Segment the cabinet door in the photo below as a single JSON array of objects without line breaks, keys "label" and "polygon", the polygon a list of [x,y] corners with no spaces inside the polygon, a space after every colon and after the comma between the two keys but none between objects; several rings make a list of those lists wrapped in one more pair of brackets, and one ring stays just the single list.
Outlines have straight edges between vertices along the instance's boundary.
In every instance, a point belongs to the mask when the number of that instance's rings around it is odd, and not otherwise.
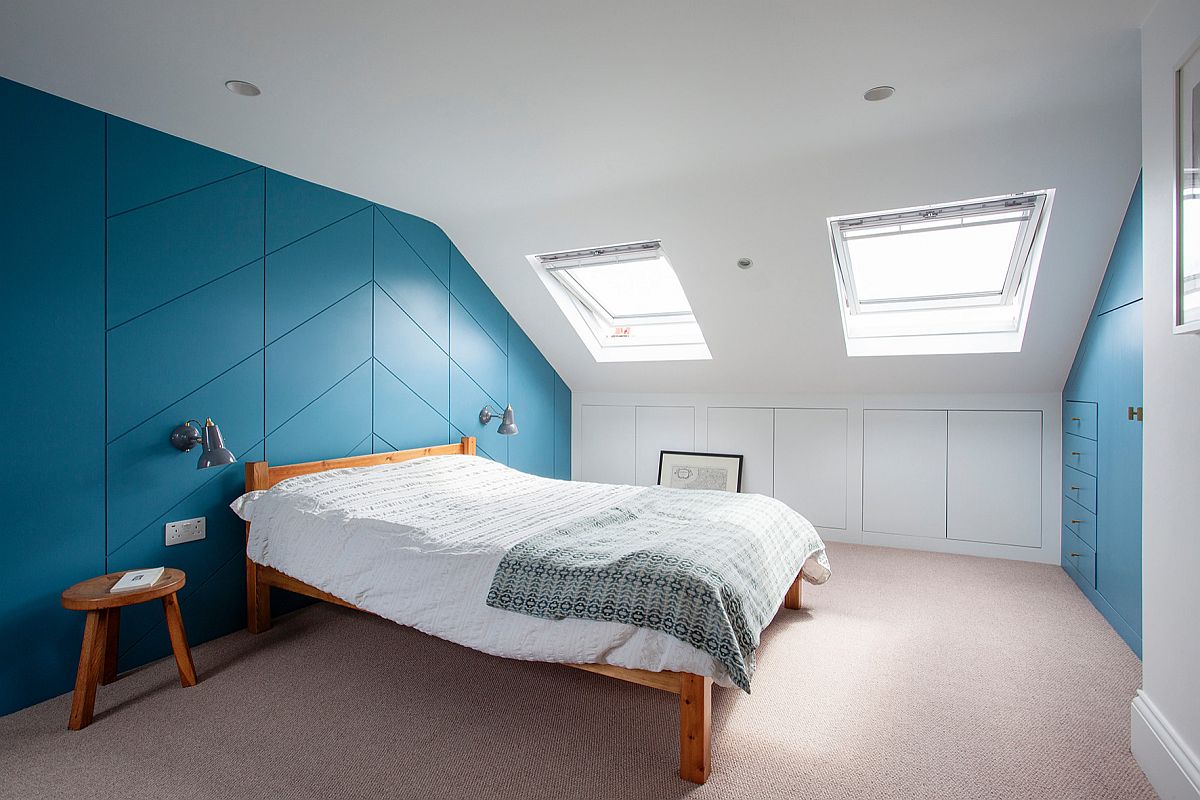
[{"label": "cabinet door", "polygon": [[947,536],[952,539],[1034,547],[1041,545],[1042,417],[1038,411],[950,411],[948,416],[947,461]]},{"label": "cabinet door", "polygon": [[745,493],[756,493],[773,496],[773,438],[774,410],[769,408],[709,408],[708,413],[708,452],[743,455],[741,491]]},{"label": "cabinet door", "polygon": [[581,410],[581,476],[583,481],[620,484],[633,484],[635,477],[635,410],[633,406],[582,405]]},{"label": "cabinet door", "polygon": [[660,407],[638,406],[635,415],[636,448],[635,481],[636,485],[653,486],[658,484],[660,455],[663,450],[693,451],[695,443],[695,411],[693,407]]},{"label": "cabinet door", "polygon": [[774,437],[774,487],[775,497],[790,506],[816,526],[840,529],[846,528],[848,413],[845,409],[776,409]]},{"label": "cabinet door", "polygon": [[1140,637],[1142,629],[1141,540],[1142,484],[1142,423],[1128,420],[1128,406],[1142,406],[1142,304],[1140,300],[1097,317],[1105,355],[1098,407],[1098,464],[1096,574],[1096,588]]},{"label": "cabinet door", "polygon": [[947,412],[927,410],[864,410],[863,489],[863,531],[946,538],[947,484]]}]

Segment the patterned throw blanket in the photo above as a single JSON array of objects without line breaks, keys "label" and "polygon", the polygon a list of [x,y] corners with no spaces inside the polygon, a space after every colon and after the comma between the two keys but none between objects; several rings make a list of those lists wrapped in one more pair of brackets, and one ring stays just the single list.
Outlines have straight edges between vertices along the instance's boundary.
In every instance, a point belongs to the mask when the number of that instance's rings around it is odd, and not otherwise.
[{"label": "patterned throw blanket", "polygon": [[830,573],[821,539],[806,520],[779,501],[759,495],[655,488],[646,490],[610,508],[579,519],[566,526],[539,532],[513,546],[500,562],[487,598],[488,606],[545,618],[575,618],[623,623],[664,632],[703,651],[724,665],[734,683],[749,693],[760,634],[777,609],[790,584],[800,571],[810,583],[823,583]]}]

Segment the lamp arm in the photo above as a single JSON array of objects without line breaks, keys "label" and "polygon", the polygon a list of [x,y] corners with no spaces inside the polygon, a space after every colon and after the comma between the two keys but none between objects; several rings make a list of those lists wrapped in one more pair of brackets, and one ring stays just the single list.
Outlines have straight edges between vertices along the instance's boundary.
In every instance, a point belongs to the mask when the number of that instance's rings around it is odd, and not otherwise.
[{"label": "lamp arm", "polygon": [[[170,437],[171,442],[177,449],[187,452],[202,441],[201,431],[203,427],[198,420],[190,419],[175,428]],[[195,434],[190,433],[195,430]]]}]

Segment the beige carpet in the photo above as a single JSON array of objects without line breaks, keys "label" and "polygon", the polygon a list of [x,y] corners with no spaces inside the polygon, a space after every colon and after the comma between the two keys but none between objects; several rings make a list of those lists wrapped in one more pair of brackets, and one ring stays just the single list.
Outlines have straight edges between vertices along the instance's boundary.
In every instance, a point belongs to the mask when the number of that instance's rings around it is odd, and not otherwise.
[{"label": "beige carpet", "polygon": [[835,544],[829,548],[835,575],[826,586],[806,589],[807,612],[781,612],[764,637],[752,695],[714,689],[713,778],[702,788],[677,780],[677,698],[564,667],[500,660],[361,614],[321,605],[295,613],[258,638],[241,632],[195,649],[200,685],[181,690],[171,662],[158,662],[99,690],[96,722],[80,733],[66,731],[69,695],[0,719],[0,795],[4,798],[679,798],[1073,798],[1129,800],[1154,796],[1128,751],[1129,702],[1140,681],[1140,663],[1057,567]]}]

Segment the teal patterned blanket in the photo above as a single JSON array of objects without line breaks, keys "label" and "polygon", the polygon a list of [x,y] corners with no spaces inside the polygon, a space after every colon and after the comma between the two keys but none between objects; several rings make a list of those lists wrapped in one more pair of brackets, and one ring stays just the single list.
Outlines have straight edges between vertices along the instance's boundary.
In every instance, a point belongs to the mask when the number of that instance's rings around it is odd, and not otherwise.
[{"label": "teal patterned blanket", "polygon": [[662,631],[705,652],[725,667],[733,683],[749,693],[760,633],[778,609],[787,588],[800,572],[811,583],[823,583],[830,574],[822,542],[810,523],[781,502],[763,496],[704,491],[651,488],[607,510],[577,519],[568,525],[537,533],[511,547],[500,561],[487,597],[488,606],[549,619],[573,618],[615,622]]}]

